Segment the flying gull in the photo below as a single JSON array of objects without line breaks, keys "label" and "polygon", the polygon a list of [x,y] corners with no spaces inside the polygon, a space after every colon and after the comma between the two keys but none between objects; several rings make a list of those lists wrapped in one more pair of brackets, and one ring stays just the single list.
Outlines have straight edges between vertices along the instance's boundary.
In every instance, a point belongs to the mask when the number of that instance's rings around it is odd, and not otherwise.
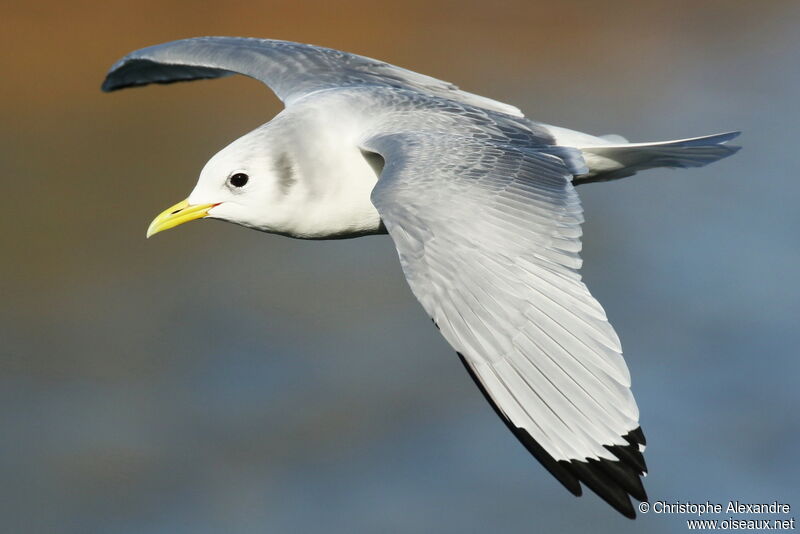
[{"label": "flying gull", "polygon": [[181,40],[138,50],[122,58],[110,70],[101,88],[106,91],[147,84],[224,77],[238,72],[269,85],[286,106],[275,118],[225,147],[207,162],[190,197],[158,215],[147,230],[148,236],[198,218],[221,219],[261,231],[304,239],[334,239],[388,233],[395,243],[404,274],[415,295],[501,419],[538,461],[574,495],[580,495],[584,484],[626,517],[636,517],[630,498],[648,500],[640,477],[645,476],[644,439],[619,339],[601,307],[580,279],[582,210],[575,185],[622,178],[653,167],[700,167],[735,153],[738,148],[724,145],[740,132],[653,143],[629,143],[617,134],[599,137],[526,119],[519,108],[460,90],[455,85],[373,59],[336,50],[292,42],[232,37],[207,37]]}]

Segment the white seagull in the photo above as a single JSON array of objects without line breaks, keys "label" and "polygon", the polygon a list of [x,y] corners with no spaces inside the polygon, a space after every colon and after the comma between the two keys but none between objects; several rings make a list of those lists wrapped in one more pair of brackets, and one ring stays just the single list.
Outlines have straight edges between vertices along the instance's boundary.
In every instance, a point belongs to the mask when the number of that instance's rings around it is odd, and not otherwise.
[{"label": "white seagull", "polygon": [[292,42],[232,37],[206,37],[181,40],[138,50],[122,58],[110,70],[101,88],[106,91],[147,84],[224,77],[238,72],[269,85],[286,106],[274,119],[226,146],[206,163],[190,196],[157,216],[148,229],[148,236],[198,218],[221,219],[261,231],[304,239],[333,239],[388,233],[395,243],[404,274],[415,295],[501,419],[538,461],[574,495],[581,495],[581,482],[625,516],[636,517],[629,497],[648,500],[640,478],[645,475],[644,439],[620,342],[603,309],[580,279],[582,210],[575,185],[622,178],[653,167],[699,167],[735,153],[738,148],[724,145],[740,132],[653,143],[629,143],[617,134],[600,137],[529,120],[516,107],[457,89],[455,85],[373,59],[336,50]]}]

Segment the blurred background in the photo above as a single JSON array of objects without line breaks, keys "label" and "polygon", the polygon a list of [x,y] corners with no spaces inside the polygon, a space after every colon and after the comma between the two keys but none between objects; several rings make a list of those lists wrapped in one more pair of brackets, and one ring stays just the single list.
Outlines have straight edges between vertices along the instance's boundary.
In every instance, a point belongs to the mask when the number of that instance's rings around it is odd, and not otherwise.
[{"label": "blurred background", "polygon": [[795,168],[800,107],[800,4],[794,1],[494,2],[463,1],[343,2],[112,1],[4,3],[0,35],[0,165],[3,181],[0,335],[0,531],[12,533],[489,532],[573,531],[616,532],[685,532],[685,516],[642,515],[630,523],[592,494],[573,499],[523,448],[496,417],[406,287],[391,240],[384,236],[332,242],[299,242],[206,220],[145,240],[145,228],[158,212],[188,195],[205,160],[223,146],[279,112],[279,101],[259,83],[243,77],[101,94],[99,87],[107,68],[125,53],[144,46],[196,35],[243,35],[309,42],[371,56],[456,83],[469,91],[516,104],[531,118],[597,134],[619,133],[633,140],[661,140],[743,129],[740,154],[704,169],[651,171],[623,181],[583,186],[585,280],[606,309],[623,342],[648,442],[650,500],[785,502],[800,510],[798,385],[800,184]]}]

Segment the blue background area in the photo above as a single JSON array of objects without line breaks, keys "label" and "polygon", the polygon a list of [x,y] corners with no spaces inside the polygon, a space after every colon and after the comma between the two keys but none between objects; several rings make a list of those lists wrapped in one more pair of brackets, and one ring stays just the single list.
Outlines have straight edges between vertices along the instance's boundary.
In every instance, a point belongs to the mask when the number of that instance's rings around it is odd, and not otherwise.
[{"label": "blue background area", "polygon": [[258,83],[243,79],[159,87],[103,96],[97,89],[107,66],[130,49],[189,35],[242,34],[315,42],[385,59],[518,106],[534,119],[600,134],[616,132],[634,140],[659,140],[741,129],[741,153],[704,169],[651,171],[623,181],[579,187],[587,218],[584,228],[584,279],[605,308],[622,341],[648,442],[646,486],[652,501],[785,502],[800,511],[798,390],[800,185],[795,168],[800,110],[800,11],[796,2],[615,3],[600,11],[591,3],[498,3],[489,14],[484,3],[402,4],[380,12],[358,2],[334,8],[310,3],[301,7],[279,4],[206,5],[189,16],[181,3],[81,7],[57,14],[13,6],[2,50],[24,83],[7,81],[0,130],[5,187],[0,362],[0,531],[11,532],[215,533],[220,532],[684,532],[686,515],[642,515],[634,522],[624,519],[592,494],[574,499],[524,450],[496,417],[406,287],[390,238],[383,236],[333,242],[299,242],[214,222],[194,223],[145,242],[143,233],[152,215],[187,195],[203,162],[220,147],[272,116],[280,106]]}]

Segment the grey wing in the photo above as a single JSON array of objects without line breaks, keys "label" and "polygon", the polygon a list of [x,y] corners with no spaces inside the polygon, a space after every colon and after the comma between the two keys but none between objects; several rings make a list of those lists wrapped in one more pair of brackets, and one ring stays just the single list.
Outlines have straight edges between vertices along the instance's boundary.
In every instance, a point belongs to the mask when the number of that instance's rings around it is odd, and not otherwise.
[{"label": "grey wing", "polygon": [[640,478],[646,471],[643,456],[644,438],[638,423],[638,409],[629,389],[630,380],[618,339],[599,303],[592,297],[578,274],[582,209],[564,162],[558,157],[528,149],[445,135],[392,134],[374,137],[363,143],[363,149],[380,154],[386,163],[371,198],[396,245],[404,273],[416,297],[457,352],[495,410],[534,456],[575,495],[581,494],[580,480],[626,516],[635,517],[628,495],[644,501],[646,497]]},{"label": "grey wing", "polygon": [[133,86],[222,77],[236,73],[254,78],[266,84],[287,104],[309,93],[326,89],[368,85],[408,89],[519,117],[523,115],[516,107],[460,90],[455,85],[377,60],[332,49],[287,41],[232,37],[202,37],[174,41],[138,50],[129,54],[117,62],[110,70],[102,86],[105,92]]}]

